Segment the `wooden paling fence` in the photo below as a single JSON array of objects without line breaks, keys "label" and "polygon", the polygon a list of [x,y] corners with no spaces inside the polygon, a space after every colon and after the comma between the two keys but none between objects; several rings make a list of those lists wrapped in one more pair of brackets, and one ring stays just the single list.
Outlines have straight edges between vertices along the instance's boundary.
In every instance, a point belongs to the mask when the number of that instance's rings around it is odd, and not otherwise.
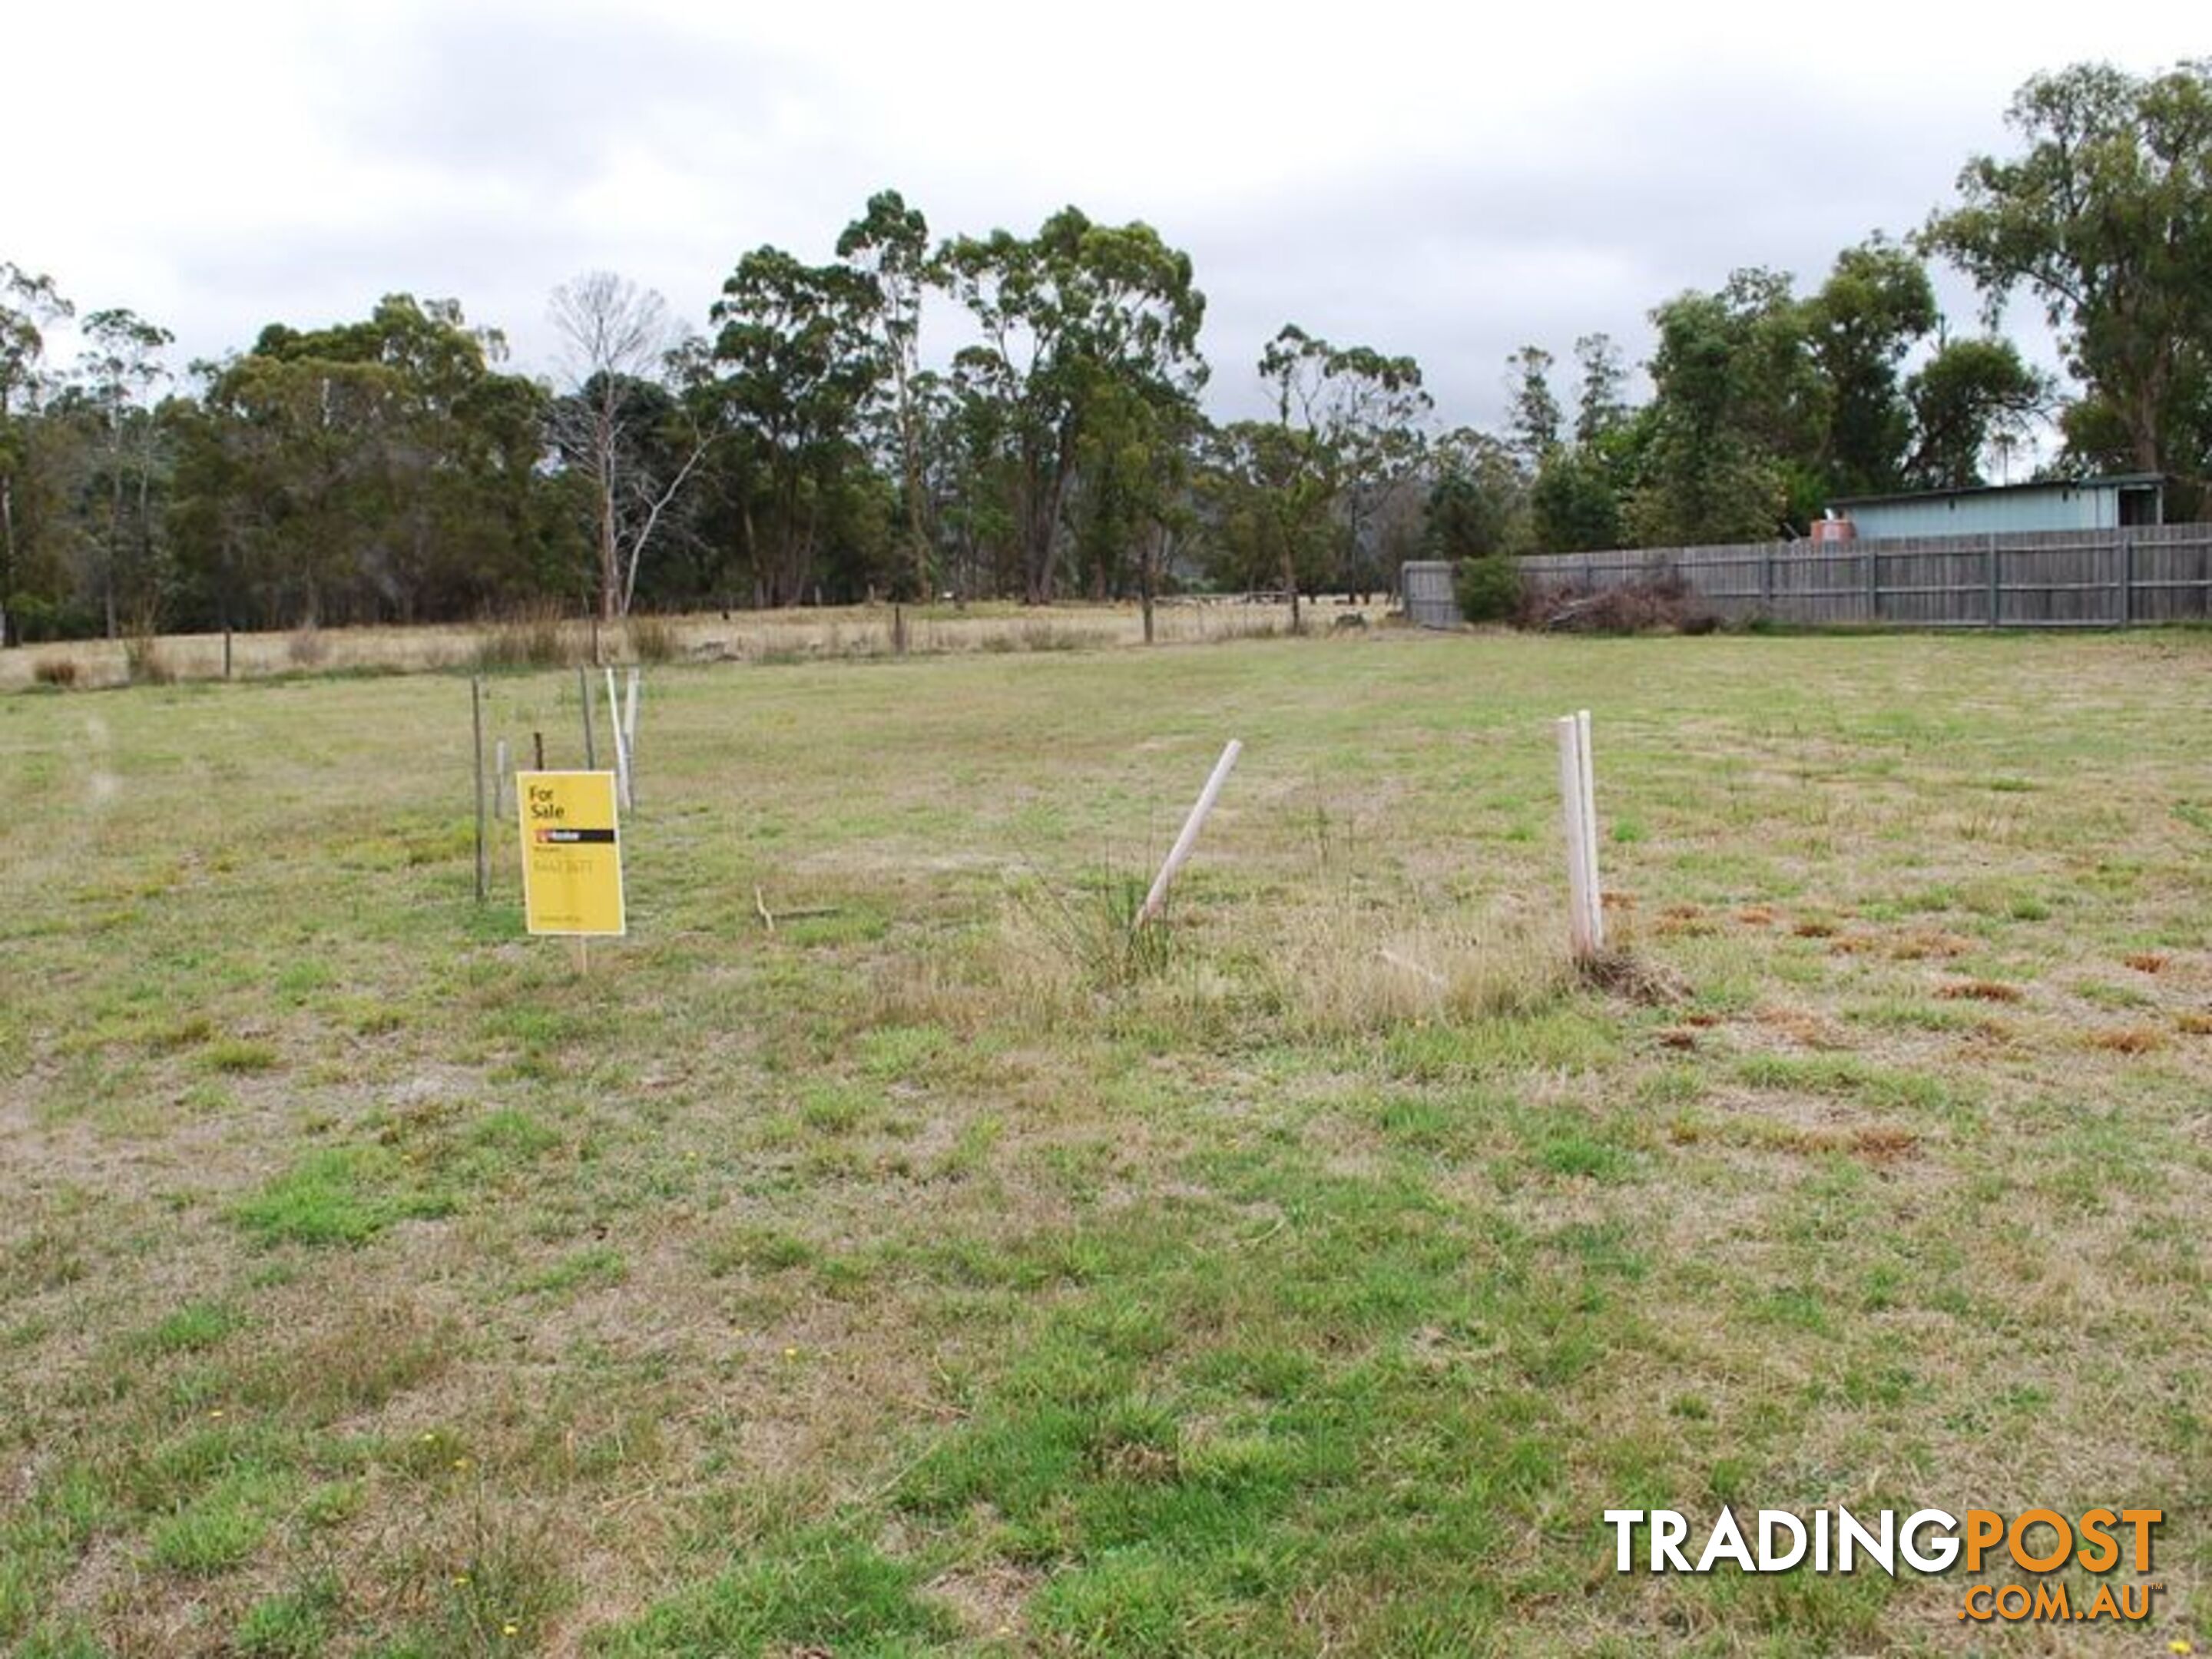
[{"label": "wooden paling fence", "polygon": [[1427,628],[1449,628],[1458,626],[1461,617],[1453,583],[1453,565],[1444,561],[1408,561],[1401,567],[1401,595],[1407,615],[1417,625]]},{"label": "wooden paling fence", "polygon": [[1526,579],[1546,586],[1596,589],[1678,576],[1717,613],[1729,619],[1765,617],[1788,623],[1917,627],[2115,628],[2212,617],[2212,523],[2152,527],[1936,538],[1905,538],[1818,544],[1807,541],[1540,556],[1521,561]]}]

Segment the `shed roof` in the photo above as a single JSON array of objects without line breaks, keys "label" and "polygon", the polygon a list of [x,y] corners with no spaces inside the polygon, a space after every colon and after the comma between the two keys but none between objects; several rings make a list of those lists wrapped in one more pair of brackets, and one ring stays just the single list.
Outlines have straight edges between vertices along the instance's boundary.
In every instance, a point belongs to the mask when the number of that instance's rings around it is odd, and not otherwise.
[{"label": "shed roof", "polygon": [[1838,498],[1829,504],[1837,509],[1999,495],[2013,495],[2055,490],[2075,491],[2161,486],[2167,481],[2165,475],[2154,472],[2126,474],[2075,479],[2044,479],[2015,484],[1967,486],[1938,489]]}]

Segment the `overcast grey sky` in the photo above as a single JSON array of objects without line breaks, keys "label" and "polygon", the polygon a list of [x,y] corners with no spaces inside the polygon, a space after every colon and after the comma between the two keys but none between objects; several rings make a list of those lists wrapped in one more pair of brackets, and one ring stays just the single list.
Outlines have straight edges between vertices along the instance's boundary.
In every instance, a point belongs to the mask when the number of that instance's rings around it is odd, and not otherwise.
[{"label": "overcast grey sky", "polygon": [[[383,292],[459,297],[473,321],[506,329],[522,369],[551,369],[547,293],[584,269],[609,267],[657,289],[696,327],[738,254],[765,242],[821,259],[872,190],[892,185],[927,213],[934,233],[1027,230],[1067,202],[1104,221],[1143,217],[1195,258],[1218,410],[1255,406],[1254,357],[1280,324],[1419,357],[1446,422],[1496,420],[1508,352],[1533,341],[1566,358],[1577,334],[1606,329],[1641,356],[1653,303],[1757,263],[1818,278],[1837,251],[1878,228],[1906,232],[1943,201],[1970,152],[2005,146],[2002,107],[2028,74],[2094,57],[2146,72],[2212,48],[2201,5],[1946,7],[1939,4],[1418,7],[1391,0],[1317,9],[1127,0],[1110,7],[1010,4],[450,3],[398,0],[133,5],[97,1],[14,9],[10,118],[0,257],[52,274],[82,309],[125,304],[177,331],[179,361],[243,347],[270,320],[308,327],[363,315]],[[1958,325],[1972,323],[1972,296],[1954,282],[1945,294]]]}]

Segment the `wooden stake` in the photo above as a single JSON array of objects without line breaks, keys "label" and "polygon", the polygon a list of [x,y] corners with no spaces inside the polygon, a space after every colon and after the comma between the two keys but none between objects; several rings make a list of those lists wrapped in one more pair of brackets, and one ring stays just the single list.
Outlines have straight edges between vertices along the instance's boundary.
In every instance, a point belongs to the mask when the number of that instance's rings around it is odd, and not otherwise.
[{"label": "wooden stake", "polygon": [[481,678],[471,677],[472,749],[475,778],[475,842],[476,899],[480,905],[487,901],[489,883],[485,761],[483,734],[483,684]]},{"label": "wooden stake", "polygon": [[587,975],[589,970],[588,939],[581,936],[572,936],[570,939],[570,954],[574,969],[580,976]]},{"label": "wooden stake", "polygon": [[629,759],[623,726],[620,699],[617,692],[614,669],[610,665],[605,671],[608,707],[617,793],[621,805],[626,811],[632,806]]},{"label": "wooden stake", "polygon": [[755,890],[756,908],[763,923],[765,930],[771,934],[775,933],[779,916],[785,921],[835,916],[842,914],[842,908],[836,906],[818,906],[787,909],[781,913],[772,912],[766,904],[763,888],[757,885]]},{"label": "wooden stake", "polygon": [[1191,854],[1200,832],[1241,753],[1241,740],[1231,739],[1225,746],[1151,888],[1132,926],[1132,931],[1155,919],[1164,906],[1173,879]]},{"label": "wooden stake", "polygon": [[1583,709],[1577,714],[1585,849],[1585,872],[1591,934],[1595,948],[1601,951],[1605,945],[1605,928],[1598,856],[1599,834],[1594,789],[1594,750],[1589,710]]},{"label": "wooden stake", "polygon": [[1579,720],[1571,714],[1555,720],[1559,755],[1559,779],[1564,810],[1563,822],[1570,894],[1569,918],[1571,948],[1577,958],[1588,958],[1595,953],[1596,945],[1591,932],[1586,859],[1588,842],[1583,809],[1583,781]]},{"label": "wooden stake", "polygon": [[542,771],[545,769],[544,744],[542,732],[533,732],[534,757],[535,770]]},{"label": "wooden stake", "polygon": [[577,670],[581,709],[586,767],[586,770],[596,770],[595,738],[592,727],[593,709],[591,682],[586,670],[580,664]]}]

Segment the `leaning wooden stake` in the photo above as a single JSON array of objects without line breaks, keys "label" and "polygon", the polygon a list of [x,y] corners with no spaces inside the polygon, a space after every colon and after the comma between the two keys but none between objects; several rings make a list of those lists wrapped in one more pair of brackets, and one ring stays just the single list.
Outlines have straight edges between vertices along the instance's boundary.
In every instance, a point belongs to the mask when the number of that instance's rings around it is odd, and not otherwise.
[{"label": "leaning wooden stake", "polygon": [[1164,906],[1170,884],[1194,849],[1199,833],[1215,805],[1221,790],[1241,753],[1241,740],[1231,739],[1225,746],[1132,924],[1133,931],[1156,918]]}]

